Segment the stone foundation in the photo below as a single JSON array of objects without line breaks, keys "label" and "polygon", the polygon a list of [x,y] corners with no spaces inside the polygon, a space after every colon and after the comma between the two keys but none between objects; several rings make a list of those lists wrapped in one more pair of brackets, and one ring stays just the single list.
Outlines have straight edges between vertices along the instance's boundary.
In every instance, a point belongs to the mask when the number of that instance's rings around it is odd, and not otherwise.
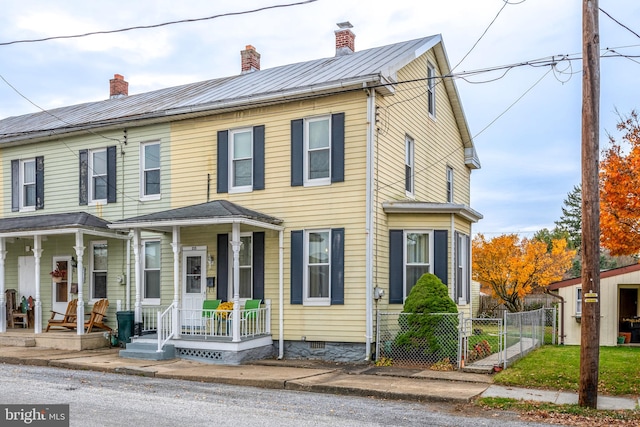
[{"label": "stone foundation", "polygon": [[[363,343],[353,343],[314,341],[284,341],[284,359],[301,359],[322,360],[336,362],[361,362],[365,360],[366,354],[366,345]],[[278,355],[278,341],[273,343]]]}]

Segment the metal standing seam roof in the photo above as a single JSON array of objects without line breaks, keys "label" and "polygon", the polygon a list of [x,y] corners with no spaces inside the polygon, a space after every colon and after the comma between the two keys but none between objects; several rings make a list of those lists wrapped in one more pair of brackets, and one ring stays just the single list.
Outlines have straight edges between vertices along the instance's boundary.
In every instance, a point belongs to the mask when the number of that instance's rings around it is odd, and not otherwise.
[{"label": "metal standing seam roof", "polygon": [[83,128],[93,128],[148,118],[168,117],[175,114],[185,113],[195,109],[214,110],[224,105],[249,105],[268,98],[285,100],[318,92],[335,85],[335,90],[367,81],[372,84],[395,81],[395,71],[426,50],[441,42],[439,34],[427,37],[360,51],[351,54],[281,66],[224,78],[220,78],[111,99],[58,108],[47,111],[7,118],[0,121],[0,143],[27,140],[32,137],[76,131]]}]

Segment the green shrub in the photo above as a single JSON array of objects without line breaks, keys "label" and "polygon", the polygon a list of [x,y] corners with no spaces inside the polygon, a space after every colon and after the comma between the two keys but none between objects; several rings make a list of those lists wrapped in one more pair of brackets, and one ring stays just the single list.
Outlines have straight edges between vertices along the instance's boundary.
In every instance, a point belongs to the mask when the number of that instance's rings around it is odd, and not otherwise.
[{"label": "green shrub", "polygon": [[405,302],[403,312],[407,315],[400,317],[400,331],[394,343],[408,352],[418,350],[430,359],[440,360],[446,358],[453,360],[457,359],[458,339],[458,317],[450,315],[440,315],[436,313],[457,313],[457,307],[453,300],[449,297],[447,288],[437,276],[427,273],[422,276],[413,287]]}]

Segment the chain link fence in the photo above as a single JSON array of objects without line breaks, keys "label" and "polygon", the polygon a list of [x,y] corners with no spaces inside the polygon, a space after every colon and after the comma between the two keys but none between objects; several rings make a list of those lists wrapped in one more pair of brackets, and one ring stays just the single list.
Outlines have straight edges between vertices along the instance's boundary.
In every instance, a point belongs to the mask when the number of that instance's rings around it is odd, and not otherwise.
[{"label": "chain link fence", "polygon": [[436,364],[442,365],[443,370],[449,367],[457,368],[460,357],[460,326],[462,322],[462,314],[454,313],[421,314],[403,313],[385,313],[379,312],[377,318],[378,323],[377,334],[376,360],[387,363],[391,363],[395,366],[408,366],[427,367]]},{"label": "chain link fence", "polygon": [[380,363],[387,363],[396,366],[408,366],[450,368],[472,368],[489,371],[497,367],[506,367],[532,350],[544,344],[555,344],[558,333],[556,307],[516,313],[506,313],[500,318],[465,318],[462,313],[444,313],[422,314],[379,312],[377,318],[377,333],[376,360]]}]

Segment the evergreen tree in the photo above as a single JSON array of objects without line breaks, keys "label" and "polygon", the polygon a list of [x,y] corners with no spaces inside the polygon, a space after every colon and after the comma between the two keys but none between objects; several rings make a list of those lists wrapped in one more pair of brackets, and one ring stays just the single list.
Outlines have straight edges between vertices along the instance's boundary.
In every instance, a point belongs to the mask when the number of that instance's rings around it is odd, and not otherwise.
[{"label": "evergreen tree", "polygon": [[556,226],[556,230],[567,233],[567,240],[571,248],[575,249],[580,252],[582,234],[581,233],[582,211],[581,212],[582,203],[581,186],[576,184],[563,203],[561,220],[555,221]]}]

